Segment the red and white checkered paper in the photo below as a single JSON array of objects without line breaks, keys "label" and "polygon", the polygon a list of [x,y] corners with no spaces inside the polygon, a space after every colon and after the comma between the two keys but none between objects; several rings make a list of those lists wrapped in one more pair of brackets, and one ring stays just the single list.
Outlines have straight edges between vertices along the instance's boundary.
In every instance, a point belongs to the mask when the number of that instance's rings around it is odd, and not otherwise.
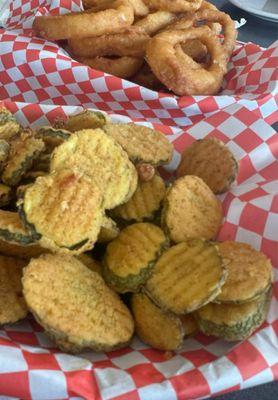
[{"label": "red and white checkered paper", "polygon": [[9,14],[4,29],[0,30],[0,99],[9,99],[13,101],[47,104],[66,105],[81,105],[119,113],[140,121],[147,119],[148,121],[173,126],[185,127],[233,103],[238,103],[255,112],[269,123],[273,122],[278,119],[277,105],[275,99],[277,92],[277,43],[266,49],[262,49],[253,43],[239,44],[233,55],[221,93],[216,96],[188,96],[178,97],[171,94],[161,93],[146,89],[128,81],[94,70],[75,61],[58,44],[35,37],[31,29],[33,20],[35,15],[66,13],[70,11],[77,11],[81,9],[81,0],[15,0],[10,2]]},{"label": "red and white checkered paper", "polygon": [[[181,151],[194,140],[209,136],[220,137],[233,152],[240,163],[238,179],[229,192],[221,197],[225,217],[218,238],[222,240],[235,240],[249,243],[257,249],[263,251],[272,261],[275,280],[273,297],[267,320],[249,339],[242,342],[230,343],[200,334],[185,340],[181,350],[168,359],[163,352],[152,349],[135,338],[128,348],[107,353],[86,352],[78,356],[67,355],[56,349],[31,317],[15,325],[7,326],[0,331],[0,393],[5,399],[10,397],[14,398],[38,400],[52,399],[133,400],[186,400],[206,397],[271,381],[278,378],[278,346],[277,342],[278,324],[278,247],[277,239],[278,212],[278,135],[259,115],[238,104],[233,104],[189,127],[184,132],[180,128],[143,122],[139,123],[161,130],[175,146],[174,159],[165,174],[169,174],[178,164]],[[57,118],[61,118],[76,112],[81,111],[81,107],[25,104],[6,101],[5,105],[11,110],[22,125],[34,127],[51,123]],[[115,122],[130,122],[131,118],[110,113]]]}]

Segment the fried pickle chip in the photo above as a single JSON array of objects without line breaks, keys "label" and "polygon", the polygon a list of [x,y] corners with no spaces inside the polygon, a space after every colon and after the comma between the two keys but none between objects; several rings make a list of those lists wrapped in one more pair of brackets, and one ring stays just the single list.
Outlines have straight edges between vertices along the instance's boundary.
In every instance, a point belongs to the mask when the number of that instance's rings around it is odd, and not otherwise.
[{"label": "fried pickle chip", "polygon": [[108,117],[103,113],[97,111],[85,110],[80,113],[73,115],[70,116],[65,124],[65,129],[69,130],[70,132],[74,132],[86,129],[91,129],[102,128],[107,123],[108,119]]},{"label": "fried pickle chip", "polygon": [[38,243],[31,244],[26,246],[19,243],[11,242],[9,242],[0,238],[0,253],[4,255],[16,257],[18,257],[22,259],[26,259],[28,260],[33,257],[37,257],[43,253],[45,253],[47,249],[42,248]]},{"label": "fried pickle chip", "polygon": [[177,314],[183,314],[191,312],[210,302],[219,294],[226,279],[227,271],[219,253],[217,246],[214,244],[201,239],[191,239],[176,245],[165,251],[155,264],[152,275],[146,283],[145,290],[152,300],[162,308]]},{"label": "fried pickle chip", "polygon": [[82,253],[75,257],[79,260],[79,261],[83,263],[86,267],[93,271],[99,273],[101,276],[102,272],[102,268],[101,264],[94,259],[91,255],[86,253]]},{"label": "fried pickle chip", "polygon": [[128,202],[121,205],[115,208],[112,213],[116,217],[126,221],[135,221],[139,222],[145,220],[152,220],[157,212],[160,208],[161,204],[166,192],[165,184],[163,180],[159,175],[156,175],[149,181],[144,182],[139,180],[137,188],[133,195]]},{"label": "fried pickle chip", "polygon": [[26,262],[20,259],[16,258],[8,257],[0,255],[0,325],[17,322],[17,321],[26,317],[28,311],[26,304],[22,294],[22,286],[21,282],[22,272],[23,267],[26,265]]},{"label": "fried pickle chip", "polygon": [[141,340],[154,348],[167,351],[176,350],[182,345],[184,336],[183,324],[181,322],[180,318],[174,314],[163,310],[158,307],[143,293],[137,293],[132,295],[131,307],[135,323],[135,331]]},{"label": "fried pickle chip", "polygon": [[116,238],[118,235],[120,231],[115,221],[114,221],[110,218],[106,216],[104,216],[101,227],[98,237],[98,242],[108,242]]},{"label": "fried pickle chip", "polygon": [[24,222],[26,227],[41,246],[53,251],[62,252],[72,252],[78,254],[93,247],[99,233],[103,216],[102,201],[103,203],[102,195],[97,187],[92,185],[91,180],[85,176],[69,170],[61,170],[43,177],[38,177],[33,185],[29,187],[24,191],[23,198],[18,202],[20,215]]},{"label": "fried pickle chip", "polygon": [[0,172],[2,172],[3,168],[5,163],[8,158],[10,149],[10,145],[9,144],[6,140],[0,139]]},{"label": "fried pickle chip", "polygon": [[0,184],[0,207],[1,207],[5,206],[9,204],[12,198],[12,191],[10,187],[6,185],[2,184]]},{"label": "fried pickle chip", "polygon": [[221,303],[235,303],[239,304],[251,301],[260,296],[268,290],[271,285],[272,275],[272,267],[270,262],[264,254],[254,249],[248,244],[229,241],[218,244],[221,256],[227,261],[228,278],[222,288],[221,292],[214,301]]},{"label": "fried pickle chip", "polygon": [[195,334],[198,330],[198,325],[195,318],[194,318],[193,314],[189,313],[181,316],[180,317],[184,330],[184,335],[186,336],[190,336]]},{"label": "fried pickle chip", "polygon": [[32,170],[27,172],[24,176],[28,175],[28,172],[34,172],[32,173],[39,172],[45,172],[49,173],[50,167],[51,153],[44,152],[40,154],[38,158],[34,161]]},{"label": "fried pickle chip", "polygon": [[114,138],[123,148],[127,153],[130,159],[134,162],[140,162],[149,163],[155,165],[160,165],[169,163],[171,161],[173,153],[173,146],[162,133],[153,129],[143,126],[131,123],[127,124],[108,124],[103,128],[108,135]]},{"label": "fried pickle chip", "polygon": [[107,351],[127,345],[133,334],[134,326],[132,317],[129,311],[119,298],[117,294],[108,288],[99,274],[89,269],[74,257],[67,255],[45,254],[36,259],[32,259],[24,270],[23,283],[23,290],[27,305],[37,320],[51,336],[56,338],[58,344],[62,342],[67,343],[77,351],[87,348],[97,351]]},{"label": "fried pickle chip", "polygon": [[8,140],[10,139],[19,132],[20,128],[20,126],[17,122],[15,118],[9,110],[3,107],[0,107],[0,139]]},{"label": "fried pickle chip", "polygon": [[223,142],[215,138],[206,138],[195,142],[184,150],[180,164],[177,170],[177,176],[180,177],[186,175],[195,175],[203,179],[203,180],[210,188],[213,192],[217,194],[226,192],[229,188],[232,182],[236,179],[238,168],[238,164],[235,158],[229,149],[225,146]]},{"label": "fried pickle chip", "polygon": [[116,239],[109,243],[107,247],[104,259],[104,270],[103,272],[106,282],[118,292],[122,293],[129,292],[136,292],[146,281],[151,275],[155,262],[161,253],[169,243],[162,230],[158,227],[149,223],[137,223],[126,227],[122,230]]},{"label": "fried pickle chip", "polygon": [[27,246],[34,243],[34,239],[25,228],[23,225],[18,213],[4,210],[0,210],[0,239],[1,239],[9,243],[13,243],[18,244],[22,246]]},{"label": "fried pickle chip", "polygon": [[35,182],[35,180],[39,177],[48,175],[49,174],[45,171],[37,170],[31,170],[27,172],[26,172],[23,178],[20,183],[20,186],[17,187],[17,192],[21,193],[20,192],[22,188],[20,190],[19,188],[23,186],[26,186]]},{"label": "fried pickle chip", "polygon": [[104,198],[104,208],[109,209],[114,207],[128,200],[127,196],[133,194],[130,190],[131,186],[137,178],[137,173],[134,166],[130,161],[125,151],[112,138],[108,136],[100,129],[91,130],[89,129],[76,132],[64,143],[55,149],[52,155],[51,166],[51,171],[67,168],[86,173],[92,180],[92,185],[96,186],[102,191]]},{"label": "fried pickle chip", "polygon": [[7,161],[2,175],[2,179],[4,183],[10,186],[16,186],[24,175],[32,166],[34,160],[42,153],[45,148],[44,143],[42,139],[36,138],[29,133],[22,132],[22,134],[11,141],[11,146],[9,156]]},{"label": "fried pickle chip", "polygon": [[220,201],[218,200],[207,185],[199,178],[195,176],[185,176],[176,180],[167,192],[164,201],[162,213],[162,218],[161,222],[163,227],[172,240],[177,243],[181,242],[189,238],[197,238],[201,237],[205,239],[212,239],[217,233],[220,227],[222,216],[222,209]]},{"label": "fried pickle chip", "polygon": [[232,341],[243,340],[247,338],[260,326],[267,316],[271,295],[271,290],[269,290],[254,301],[242,304],[217,304],[211,303],[200,309],[195,313],[200,330],[205,334],[220,337],[228,341]]},{"label": "fried pickle chip", "polygon": [[71,132],[67,130],[63,129],[56,129],[51,126],[41,126],[37,131],[37,135],[44,141],[46,148],[47,152],[52,152],[54,148],[61,144],[65,141],[71,136]]}]

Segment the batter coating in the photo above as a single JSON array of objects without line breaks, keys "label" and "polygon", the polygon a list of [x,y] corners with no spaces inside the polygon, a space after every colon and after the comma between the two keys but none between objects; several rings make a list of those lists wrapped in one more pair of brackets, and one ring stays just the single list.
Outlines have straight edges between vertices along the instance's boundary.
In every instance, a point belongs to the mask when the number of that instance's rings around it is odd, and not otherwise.
[{"label": "batter coating", "polygon": [[134,325],[130,312],[115,293],[108,288],[99,274],[89,269],[74,257],[59,255],[46,254],[36,259],[32,259],[24,271],[23,284],[24,295],[29,308],[37,320],[51,336],[57,339],[58,344],[62,341],[67,342],[74,348],[75,352],[87,348],[97,351],[107,351],[127,345],[133,335]]},{"label": "batter coating", "polygon": [[218,200],[207,185],[201,179],[196,176],[187,175],[176,180],[169,189],[164,200],[161,223],[163,227],[172,240],[177,243],[181,242],[189,238],[200,238],[211,239],[215,237],[220,227],[222,219],[222,209],[220,201]]}]

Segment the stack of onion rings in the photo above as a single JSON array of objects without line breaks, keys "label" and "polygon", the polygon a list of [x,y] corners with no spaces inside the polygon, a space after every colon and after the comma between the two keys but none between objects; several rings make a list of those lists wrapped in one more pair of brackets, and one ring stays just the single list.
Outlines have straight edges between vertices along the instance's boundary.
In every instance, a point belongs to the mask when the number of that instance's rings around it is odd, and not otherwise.
[{"label": "stack of onion rings", "polygon": [[178,95],[198,95],[215,94],[220,90],[224,75],[227,69],[227,65],[236,43],[237,34],[234,23],[228,15],[220,11],[212,4],[205,0],[84,0],[83,4],[86,11],[58,16],[44,16],[35,18],[33,28],[38,35],[50,40],[67,40],[66,50],[78,61],[85,64],[94,69],[98,69],[124,79],[130,79],[142,86],[155,90],[169,90]]}]

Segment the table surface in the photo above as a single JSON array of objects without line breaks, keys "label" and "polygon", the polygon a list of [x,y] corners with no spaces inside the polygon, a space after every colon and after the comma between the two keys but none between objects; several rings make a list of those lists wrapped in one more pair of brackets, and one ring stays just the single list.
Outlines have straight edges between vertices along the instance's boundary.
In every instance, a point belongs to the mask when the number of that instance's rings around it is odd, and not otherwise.
[{"label": "table surface", "polygon": [[[236,7],[227,1],[223,0],[209,0],[213,3],[221,10],[227,13],[235,20],[239,20],[244,17],[247,21],[245,25],[239,29],[238,40],[245,42],[253,42],[258,44],[263,47],[267,47],[278,39],[278,23],[266,21],[250,14]],[[211,398],[211,400],[271,400],[278,399],[278,382],[273,382],[267,384],[240,391],[233,392],[217,397]]]}]

